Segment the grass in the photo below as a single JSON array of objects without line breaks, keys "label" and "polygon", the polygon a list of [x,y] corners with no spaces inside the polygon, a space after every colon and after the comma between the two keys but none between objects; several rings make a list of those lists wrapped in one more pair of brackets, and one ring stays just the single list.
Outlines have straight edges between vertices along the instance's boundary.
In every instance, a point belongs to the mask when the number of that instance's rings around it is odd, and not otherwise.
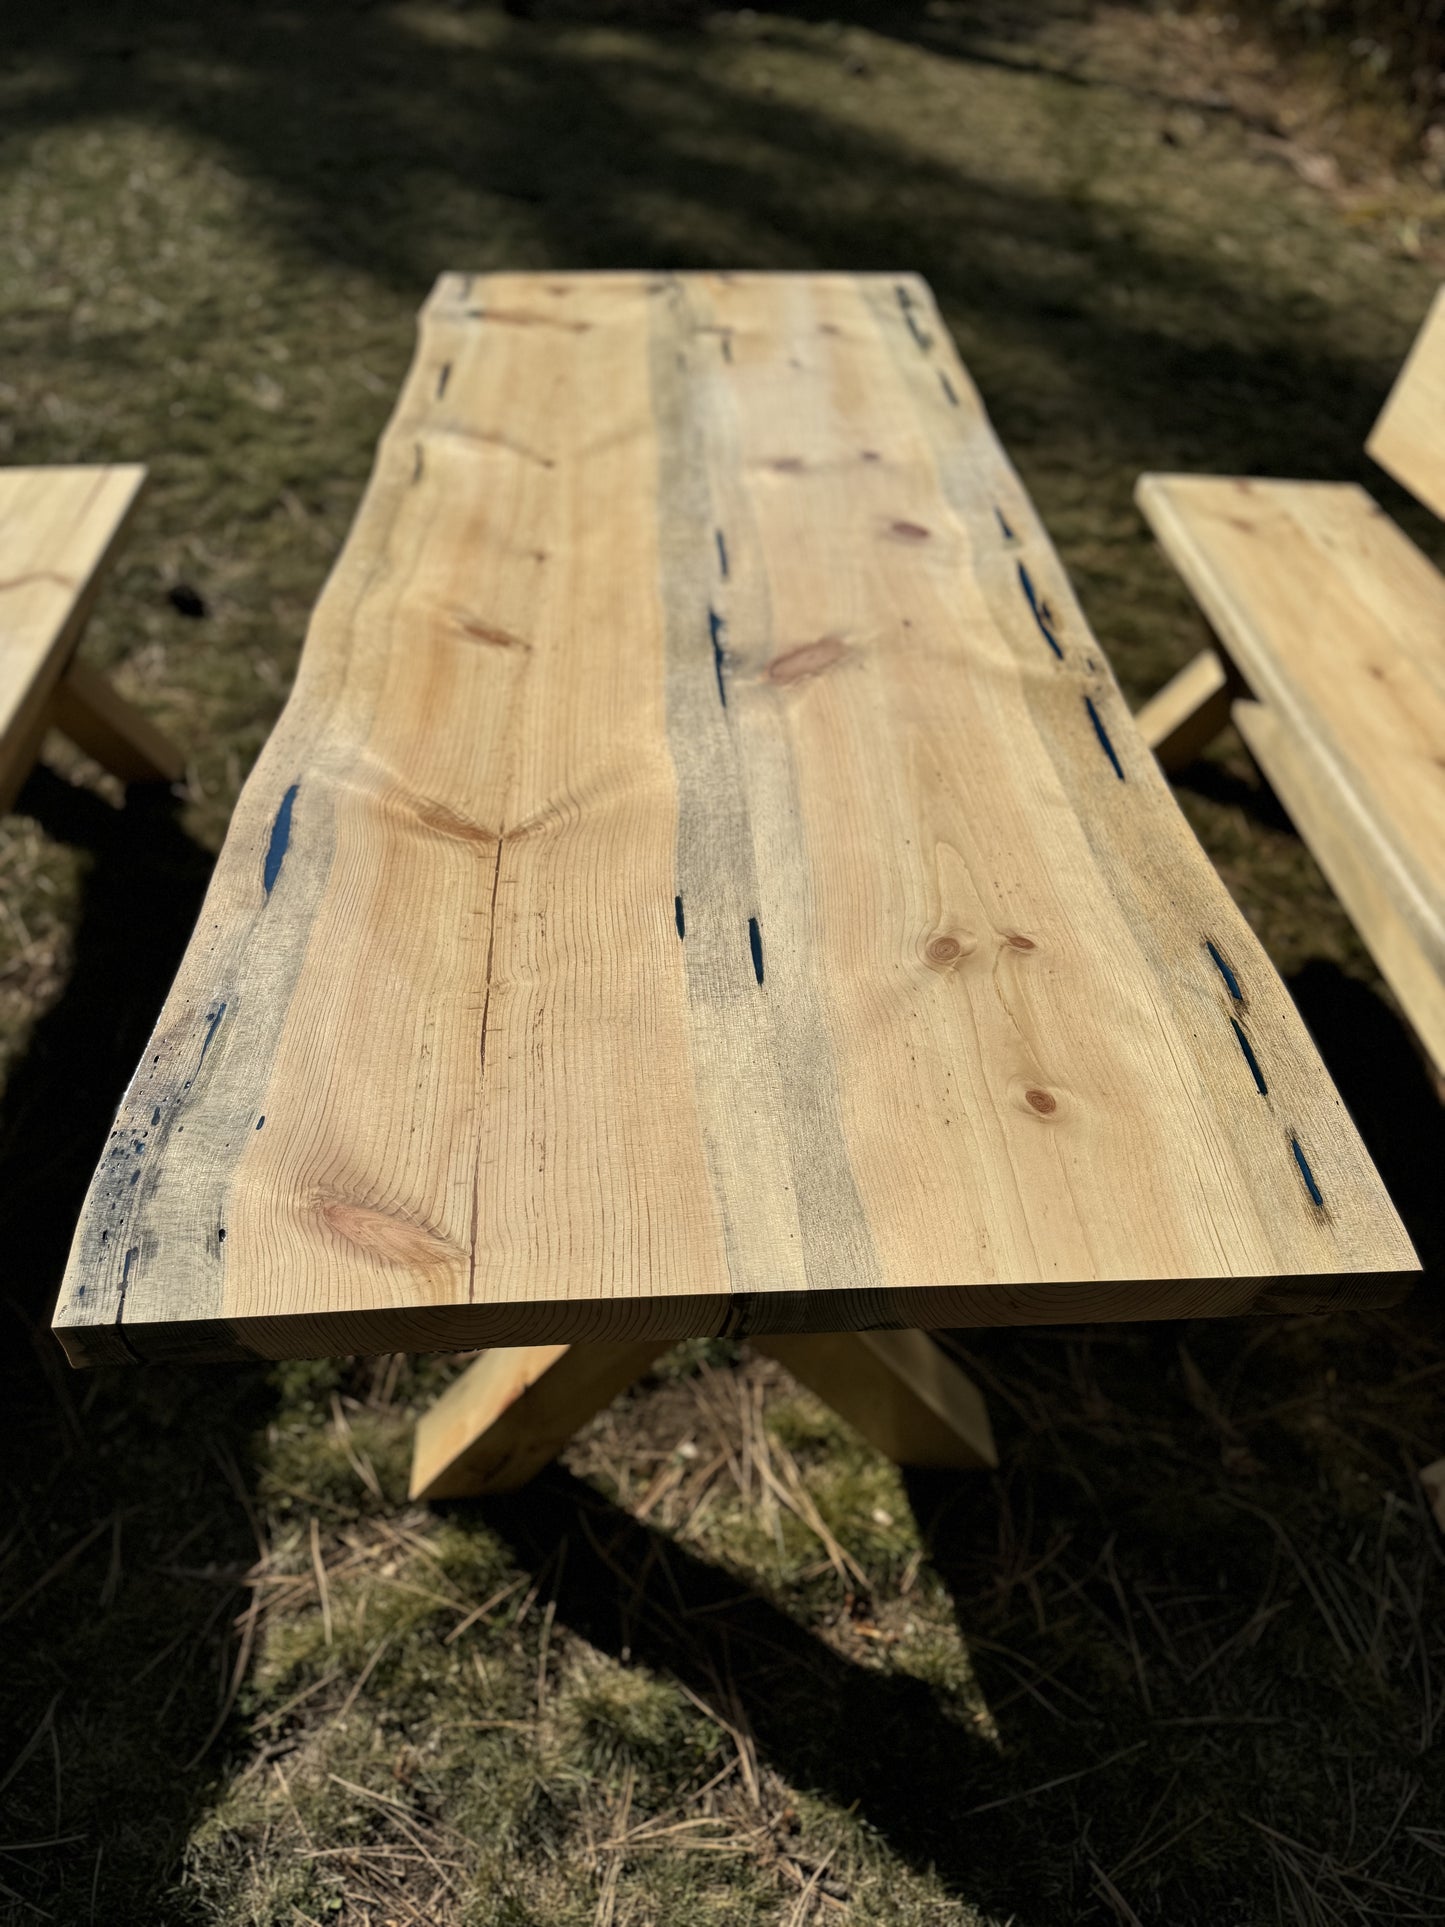
[{"label": "grass", "polygon": [[[1072,6],[772,6],[675,29],[641,9],[550,6],[523,22],[487,6],[55,3],[10,26],[0,64],[0,460],[145,459],[154,485],[85,647],[189,749],[183,795],[127,800],[63,747],[0,825],[0,1208],[8,1330],[0,1555],[0,1922],[83,1923],[769,1923],[1309,1923],[1438,1919],[1445,1911],[1443,1542],[1415,1474],[1441,1451],[1440,1112],[1368,957],[1236,745],[1187,773],[1180,800],[1294,991],[1433,1270],[1403,1312],[1351,1319],[967,1335],[960,1341],[995,1410],[1005,1469],[995,1478],[903,1478],[767,1363],[715,1344],[680,1351],[518,1500],[421,1511],[403,1501],[408,1430],[453,1363],[396,1359],[246,1370],[68,1373],[44,1329],[81,1192],[186,937],[240,782],[284,699],[310,606],[347,527],[411,345],[413,311],[439,268],[613,264],[915,267],[927,274],[1129,692],[1149,690],[1196,646],[1193,616],[1131,507],[1133,476],[1147,466],[1363,478],[1362,439],[1441,272],[1442,208],[1418,181],[1335,192],[1311,184],[1308,103],[1273,102],[1290,135],[1259,125],[1238,51],[1198,19]],[[1439,531],[1375,477],[1382,500],[1439,556]],[[188,620],[168,597],[187,583],[209,612]]]}]

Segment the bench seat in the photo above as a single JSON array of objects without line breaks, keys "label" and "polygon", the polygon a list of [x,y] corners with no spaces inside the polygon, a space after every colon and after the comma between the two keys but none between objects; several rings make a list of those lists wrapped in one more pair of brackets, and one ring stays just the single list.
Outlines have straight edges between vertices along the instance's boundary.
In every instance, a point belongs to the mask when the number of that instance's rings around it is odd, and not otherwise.
[{"label": "bench seat", "polygon": [[166,738],[95,671],[74,656],[105,573],[125,533],[145,483],[145,468],[128,465],[23,467],[0,470],[0,810],[9,809],[34,764],[47,728],[57,727],[123,781],[174,781],[183,773],[183,760]]},{"label": "bench seat", "polygon": [[1220,649],[1197,658],[1139,712],[1140,729],[1167,770],[1190,759],[1229,713],[1315,856],[1438,1068],[1445,1066],[1445,579],[1361,488],[1353,485],[1146,474],[1137,488],[1139,506],[1219,639]]}]

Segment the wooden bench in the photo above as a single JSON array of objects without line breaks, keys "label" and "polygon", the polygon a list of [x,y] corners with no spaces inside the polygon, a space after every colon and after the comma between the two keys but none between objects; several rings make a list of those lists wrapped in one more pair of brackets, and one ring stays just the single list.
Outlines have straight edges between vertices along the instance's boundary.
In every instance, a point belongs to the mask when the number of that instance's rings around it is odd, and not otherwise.
[{"label": "wooden bench", "polygon": [[674,1339],[711,1333],[753,1338],[899,1458],[973,1465],[993,1457],[983,1401],[927,1329],[1362,1305],[1396,1297],[1416,1258],[1286,991],[1187,826],[1152,759],[923,284],[913,277],[599,274],[441,278],[352,535],[318,605],[289,704],[242,794],[195,936],[107,1144],[78,1229],[54,1324],[71,1360],[270,1357],[490,1347],[421,1425],[413,1486],[430,1497],[518,1484]]},{"label": "wooden bench", "polygon": [[[1166,771],[1183,767],[1232,719],[1369,948],[1440,1076],[1445,1075],[1445,579],[1361,488],[1353,485],[1148,474],[1140,479],[1136,498],[1156,535],[1201,608],[1217,639],[1141,709],[1137,725]],[[1438,513],[1445,514],[1445,301],[1438,299],[1368,444],[1369,453]]]},{"label": "wooden bench", "polygon": [[0,469],[0,810],[10,809],[38,756],[46,731],[54,726],[123,781],[174,781],[183,774],[183,760],[163,735],[102,676],[74,656],[104,575],[130,520],[146,479],[143,466],[119,466]]}]

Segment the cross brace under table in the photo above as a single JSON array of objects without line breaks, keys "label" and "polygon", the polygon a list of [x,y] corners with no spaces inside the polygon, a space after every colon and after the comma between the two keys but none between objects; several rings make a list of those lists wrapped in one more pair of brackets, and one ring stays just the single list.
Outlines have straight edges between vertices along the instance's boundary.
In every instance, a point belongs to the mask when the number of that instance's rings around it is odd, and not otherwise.
[{"label": "cross brace under table", "polygon": [[[514,1490],[535,1475],[591,1417],[643,1375],[669,1347],[666,1341],[505,1348],[483,1353],[419,1420],[414,1451],[410,1496],[421,1499],[444,1499]],[[900,1464],[922,1467],[991,1467],[997,1463],[987,1408],[977,1387],[931,1336],[918,1330],[752,1337],[751,1346],[782,1364],[790,1374],[851,1422],[870,1442]]]}]

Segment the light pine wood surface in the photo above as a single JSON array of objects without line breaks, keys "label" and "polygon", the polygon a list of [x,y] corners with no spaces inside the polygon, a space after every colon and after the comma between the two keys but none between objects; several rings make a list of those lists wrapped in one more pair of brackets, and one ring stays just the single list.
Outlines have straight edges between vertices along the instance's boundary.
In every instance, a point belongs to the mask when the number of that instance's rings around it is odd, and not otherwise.
[{"label": "light pine wood surface", "polygon": [[884,276],[443,276],[423,313],[419,347],[351,537],[317,608],[292,699],[243,793],[193,941],[117,1121],[80,1223],[55,1320],[71,1358],[307,1353],[658,1340],[691,1334],[1113,1318],[1379,1301],[1416,1265],[1406,1236],[1283,987],[1179,814],[921,281]]},{"label": "light pine wood surface", "polygon": [[1445,290],[1438,291],[1426,319],[1368,441],[1367,453],[1438,516],[1445,517]]},{"label": "light pine wood surface", "polygon": [[172,745],[97,673],[72,658],[108,566],[127,528],[143,489],[147,471],[140,465],[0,469],[0,809],[9,809],[34,764],[47,728],[58,726],[124,780],[170,780],[182,774],[182,761]]},{"label": "light pine wood surface", "polygon": [[1445,1067],[1445,580],[1364,491],[1354,485],[1147,475],[1138,486],[1141,508],[1215,630],[1254,701],[1235,705],[1235,719],[1437,1064]]}]

